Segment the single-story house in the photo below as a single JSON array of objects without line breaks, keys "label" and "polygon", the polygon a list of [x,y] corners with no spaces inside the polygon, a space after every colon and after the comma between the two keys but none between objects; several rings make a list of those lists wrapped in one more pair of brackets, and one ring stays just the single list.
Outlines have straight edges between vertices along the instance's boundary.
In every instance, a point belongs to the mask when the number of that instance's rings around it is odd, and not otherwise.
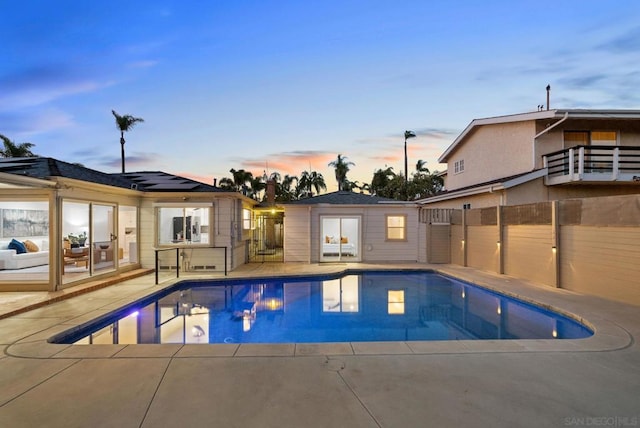
[{"label": "single-story house", "polygon": [[426,225],[419,222],[418,209],[415,203],[401,201],[346,191],[338,191],[284,204],[284,262],[424,262],[426,258],[425,251]]},{"label": "single-story house", "polygon": [[[186,178],[158,171],[109,174],[51,158],[42,157],[0,158],[0,290],[57,290],[99,277],[107,277],[138,268],[155,268],[157,256],[159,269],[175,269],[178,262],[182,269],[223,271],[245,263],[251,234],[250,225],[242,219],[250,217],[255,201],[236,192],[231,192]],[[185,251],[168,250],[185,247]]]}]

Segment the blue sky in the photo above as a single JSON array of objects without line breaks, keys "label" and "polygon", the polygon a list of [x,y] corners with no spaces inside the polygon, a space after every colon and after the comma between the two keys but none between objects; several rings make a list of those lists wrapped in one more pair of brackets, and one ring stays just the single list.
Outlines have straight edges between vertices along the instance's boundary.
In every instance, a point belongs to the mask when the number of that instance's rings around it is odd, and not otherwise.
[{"label": "blue sky", "polygon": [[354,163],[348,179],[369,182],[375,169],[392,166],[397,173],[403,171],[403,130],[413,130],[419,137],[409,140],[409,170],[421,158],[431,170],[444,170],[436,159],[473,118],[533,111],[546,101],[545,86],[551,85],[551,108],[607,108],[640,109],[640,1],[569,0],[552,3],[525,1],[350,1],[241,1],[82,1],[0,0],[0,132],[17,143],[34,142],[36,153],[110,172],[120,172],[120,138],[111,110],[145,119],[126,135],[127,171],[161,170],[206,181],[229,176],[230,168],[298,175],[309,168],[323,173],[331,191],[336,189],[333,170],[326,165],[340,153]]}]

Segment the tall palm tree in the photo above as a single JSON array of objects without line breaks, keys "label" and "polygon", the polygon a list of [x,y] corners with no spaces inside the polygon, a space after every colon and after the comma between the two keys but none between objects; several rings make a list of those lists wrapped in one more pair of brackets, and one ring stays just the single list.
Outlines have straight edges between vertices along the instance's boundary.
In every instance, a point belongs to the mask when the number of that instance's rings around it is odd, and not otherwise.
[{"label": "tall palm tree", "polygon": [[120,115],[114,110],[111,111],[115,119],[117,128],[121,131],[121,136],[120,140],[121,146],[122,170],[123,175],[125,172],[125,154],[124,147],[125,143],[124,132],[127,132],[134,127],[136,123],[145,121],[141,118],[134,117],[130,115]]},{"label": "tall palm tree", "polygon": [[35,146],[33,143],[23,143],[17,144],[12,141],[4,135],[0,134],[0,138],[3,143],[3,147],[0,151],[0,157],[10,158],[11,157],[36,157],[39,155],[32,153],[31,148]]},{"label": "tall palm tree", "polygon": [[347,174],[350,169],[350,166],[355,166],[354,162],[346,161],[346,156],[344,157],[340,154],[338,154],[337,159],[329,163],[328,166],[334,167],[335,171],[335,177],[338,184],[338,190],[349,190],[348,185]]}]

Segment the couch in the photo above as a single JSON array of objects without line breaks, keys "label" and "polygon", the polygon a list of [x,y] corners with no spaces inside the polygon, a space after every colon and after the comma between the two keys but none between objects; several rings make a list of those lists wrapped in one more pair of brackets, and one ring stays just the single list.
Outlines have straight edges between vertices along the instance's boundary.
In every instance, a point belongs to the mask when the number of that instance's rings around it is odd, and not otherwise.
[{"label": "couch", "polygon": [[0,241],[0,269],[20,269],[49,264],[49,259],[48,240],[32,240],[38,247],[38,251],[34,252],[29,252],[18,254],[16,250],[7,248],[11,240],[6,241]]},{"label": "couch", "polygon": [[338,238],[331,236],[326,236],[323,243],[322,252],[324,256],[337,254],[356,256],[356,248],[354,244],[349,242],[347,237]]}]

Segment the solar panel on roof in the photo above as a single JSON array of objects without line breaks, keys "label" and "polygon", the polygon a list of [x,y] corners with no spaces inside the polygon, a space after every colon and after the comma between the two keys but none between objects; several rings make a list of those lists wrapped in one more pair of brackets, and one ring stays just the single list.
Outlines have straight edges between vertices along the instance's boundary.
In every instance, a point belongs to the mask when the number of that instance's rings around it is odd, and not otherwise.
[{"label": "solar panel on roof", "polygon": [[194,189],[200,185],[196,183],[164,183],[162,184],[157,184],[151,185],[146,187],[147,190],[187,190]]}]

